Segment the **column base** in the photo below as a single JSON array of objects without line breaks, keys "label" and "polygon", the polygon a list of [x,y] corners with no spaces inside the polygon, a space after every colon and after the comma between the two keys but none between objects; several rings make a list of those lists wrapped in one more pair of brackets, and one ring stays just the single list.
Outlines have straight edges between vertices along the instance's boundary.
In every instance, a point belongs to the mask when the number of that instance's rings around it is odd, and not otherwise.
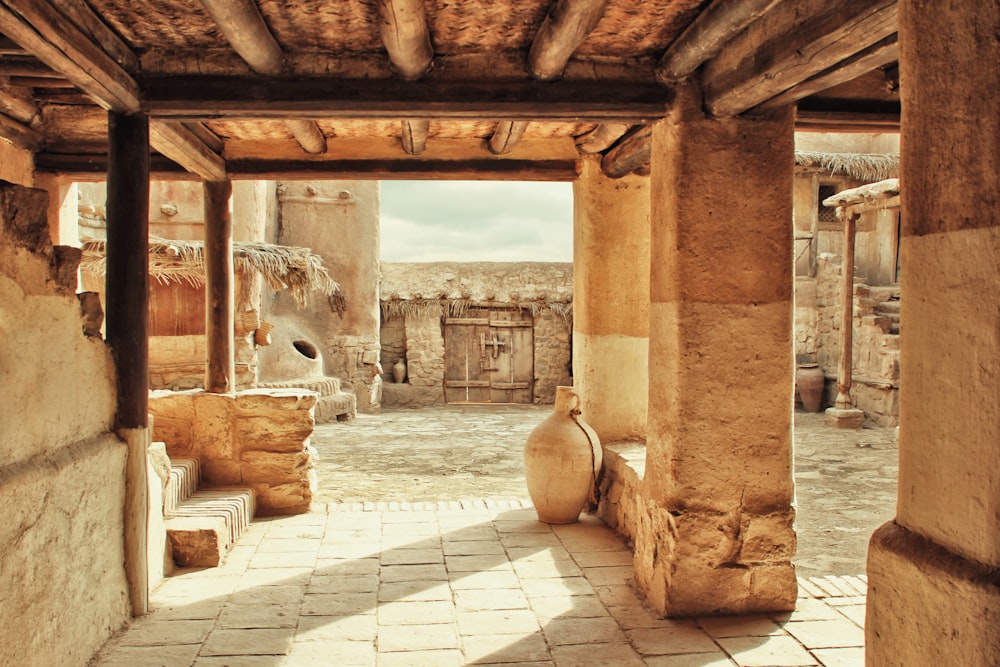
[{"label": "column base", "polygon": [[867,601],[866,636],[866,665],[954,665],[983,666],[1000,665],[1000,571],[984,564],[968,560],[890,521],[878,529],[871,539],[868,560],[869,587]]},{"label": "column base", "polygon": [[864,414],[863,410],[854,408],[848,409],[831,408],[826,409],[824,423],[828,426],[843,429],[858,429],[862,427],[864,422]]}]

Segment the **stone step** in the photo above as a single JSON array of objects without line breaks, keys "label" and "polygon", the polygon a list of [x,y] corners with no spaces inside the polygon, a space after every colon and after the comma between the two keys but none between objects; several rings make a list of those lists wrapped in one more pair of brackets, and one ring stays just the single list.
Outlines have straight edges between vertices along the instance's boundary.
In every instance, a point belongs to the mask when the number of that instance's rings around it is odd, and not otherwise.
[{"label": "stone step", "polygon": [[338,394],[342,392],[341,381],[338,377],[316,377],[312,378],[306,378],[276,382],[258,382],[258,387],[263,388],[274,388],[285,389],[289,388],[298,389],[305,389],[317,392],[322,396],[326,396]]},{"label": "stone step", "polygon": [[176,510],[179,505],[197,491],[200,478],[200,466],[197,459],[179,458],[174,458],[170,460],[171,466],[169,478],[164,493],[164,513],[168,515]]},{"label": "stone step", "polygon": [[247,527],[252,519],[255,511],[254,494],[251,488],[235,487],[209,487],[200,489],[179,504],[165,520],[167,533],[174,561],[179,567],[214,567],[220,564],[228,551]]},{"label": "stone step", "polygon": [[315,423],[328,423],[336,421],[348,421],[357,415],[357,399],[354,394],[343,392],[333,395],[320,397],[315,408]]},{"label": "stone step", "polygon": [[900,311],[900,303],[897,299],[892,301],[886,301],[878,303],[875,308],[876,312],[889,314],[890,313],[898,314]]}]

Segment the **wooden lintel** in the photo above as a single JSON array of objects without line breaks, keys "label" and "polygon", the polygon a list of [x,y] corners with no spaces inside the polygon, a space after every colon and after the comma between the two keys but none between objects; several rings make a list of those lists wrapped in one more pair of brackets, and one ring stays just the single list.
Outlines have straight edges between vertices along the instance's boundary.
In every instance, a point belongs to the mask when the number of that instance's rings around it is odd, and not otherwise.
[{"label": "wooden lintel", "polygon": [[576,146],[581,152],[590,154],[602,152],[608,149],[626,133],[629,129],[629,125],[622,123],[606,123],[598,125],[594,130],[576,138]]},{"label": "wooden lintel", "polygon": [[796,131],[833,132],[859,132],[863,133],[878,132],[900,132],[901,122],[899,113],[860,113],[837,111],[815,110],[806,110],[799,108],[796,113],[795,126]]},{"label": "wooden lintel", "polygon": [[64,78],[62,74],[56,72],[50,67],[31,56],[0,56],[0,76],[11,77],[29,77],[46,79],[49,78]]},{"label": "wooden lintel", "polygon": [[27,51],[85,92],[105,109],[133,113],[140,110],[139,87],[129,73],[105,51],[83,33],[47,0],[4,0],[4,4],[0,4],[0,32],[18,43]]},{"label": "wooden lintel", "polygon": [[546,81],[560,77],[573,53],[596,26],[603,16],[608,0],[555,0],[534,38],[528,57],[528,70],[537,80]]},{"label": "wooden lintel", "polygon": [[222,157],[215,153],[191,131],[178,122],[173,121],[153,120],[150,126],[151,144],[157,151],[173,160],[186,169],[208,181],[221,181],[226,179],[226,165]]},{"label": "wooden lintel", "polygon": [[35,118],[39,111],[38,107],[26,89],[15,87],[4,87],[0,89],[0,112],[14,119],[23,123],[29,123]]},{"label": "wooden lintel", "polygon": [[43,136],[30,127],[5,115],[0,114],[0,137],[8,140],[17,145],[30,151],[34,152],[40,149],[44,142]]},{"label": "wooden lintel", "polygon": [[285,121],[285,125],[302,148],[302,149],[308,153],[316,154],[325,152],[327,148],[327,144],[325,136],[315,121],[295,119],[290,119]]},{"label": "wooden lintel", "polygon": [[497,126],[488,143],[488,147],[492,153],[500,155],[509,153],[521,139],[528,126],[528,122],[524,121],[500,121]]},{"label": "wooden lintel", "polygon": [[842,62],[806,80],[792,88],[770,99],[758,106],[755,110],[768,110],[795,103],[799,100],[832,87],[852,80],[866,73],[899,60],[898,35],[892,34]]},{"label": "wooden lintel", "polygon": [[653,125],[646,125],[635,130],[626,136],[602,157],[601,165],[603,173],[611,178],[620,178],[641,168],[650,162]]},{"label": "wooden lintel", "polygon": [[757,22],[724,47],[720,54],[707,63],[702,77],[706,109],[715,116],[724,117],[738,115],[847,60],[852,56],[897,32],[897,0],[846,0],[832,4],[824,0],[807,0],[809,6],[803,9],[795,3],[779,3],[769,16],[773,18],[764,24]]},{"label": "wooden lintel", "polygon": [[665,116],[671,96],[670,91],[657,84],[580,81],[530,82],[433,81],[411,82],[392,80],[331,79],[251,80],[242,77],[172,76],[143,79],[144,107],[152,116],[182,120],[242,119],[332,119],[336,118],[481,119],[501,117],[511,120],[536,120],[646,123]]},{"label": "wooden lintel", "polygon": [[401,123],[401,142],[404,152],[409,155],[419,155],[425,151],[429,133],[430,122],[427,120],[403,120]]},{"label": "wooden lintel", "polygon": [[426,20],[424,0],[378,0],[377,4],[379,14],[382,39],[390,58],[392,68],[405,80],[416,80],[425,74],[431,67],[434,55]]},{"label": "wooden lintel", "polygon": [[668,48],[657,65],[656,74],[661,81],[668,83],[680,81],[688,77],[705,62],[716,55],[732,38],[776,4],[780,0],[715,0],[699,14],[684,31]]},{"label": "wooden lintel", "polygon": [[[56,153],[44,151],[34,154],[35,172],[59,175],[83,182],[102,181],[106,179],[109,166],[108,155],[101,153]],[[150,173],[152,177],[164,180],[201,180],[200,176],[189,172],[172,160],[161,155],[150,155]]]},{"label": "wooden lintel", "polygon": [[233,48],[248,65],[255,71],[262,74],[274,75],[280,73],[284,64],[284,57],[280,47],[268,28],[254,0],[201,0],[206,10]]},{"label": "wooden lintel", "polygon": [[500,161],[488,159],[441,160],[429,159],[417,161],[358,158],[353,160],[327,160],[322,162],[313,160],[231,160],[227,162],[229,175],[234,179],[268,180],[315,179],[375,180],[501,180],[524,181],[575,181],[580,173],[577,161],[562,159],[538,160],[511,159]]}]

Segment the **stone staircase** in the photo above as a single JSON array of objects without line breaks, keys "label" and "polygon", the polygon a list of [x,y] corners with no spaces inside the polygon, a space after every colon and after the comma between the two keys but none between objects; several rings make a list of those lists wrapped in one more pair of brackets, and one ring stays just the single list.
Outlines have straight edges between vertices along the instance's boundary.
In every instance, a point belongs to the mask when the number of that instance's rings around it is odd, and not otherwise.
[{"label": "stone staircase", "polygon": [[275,382],[258,382],[258,388],[303,389],[314,391],[320,395],[315,408],[315,423],[328,423],[336,421],[349,421],[357,415],[357,399],[354,393],[343,390],[340,379],[335,377],[317,377]]},{"label": "stone staircase", "polygon": [[197,459],[171,459],[170,475],[164,493],[164,516],[168,540],[174,561],[179,567],[215,567],[219,564],[252,520],[255,510],[254,493],[252,489],[244,487],[200,487],[200,467]]},{"label": "stone staircase", "polygon": [[889,321],[889,327],[887,333],[899,335],[900,331],[900,303],[898,293],[894,298],[876,304],[875,309],[875,313],[877,317],[884,318]]}]

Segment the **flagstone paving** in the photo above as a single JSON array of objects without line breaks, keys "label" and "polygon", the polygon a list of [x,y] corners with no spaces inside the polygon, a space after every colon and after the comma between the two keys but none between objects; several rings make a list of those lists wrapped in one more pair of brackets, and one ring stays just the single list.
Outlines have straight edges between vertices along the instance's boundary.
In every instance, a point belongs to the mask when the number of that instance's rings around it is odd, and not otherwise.
[{"label": "flagstone paving", "polygon": [[586,515],[580,523],[562,526],[541,524],[524,499],[414,502],[394,508],[332,503],[305,515],[256,521],[219,568],[182,571],[167,580],[151,597],[153,611],[116,636],[93,661],[94,667],[179,666],[404,666],[494,665],[710,667],[827,666],[863,665],[864,576],[834,576],[802,578],[796,612],[745,617],[662,620],[644,606],[632,587],[629,549],[601,523]]}]

